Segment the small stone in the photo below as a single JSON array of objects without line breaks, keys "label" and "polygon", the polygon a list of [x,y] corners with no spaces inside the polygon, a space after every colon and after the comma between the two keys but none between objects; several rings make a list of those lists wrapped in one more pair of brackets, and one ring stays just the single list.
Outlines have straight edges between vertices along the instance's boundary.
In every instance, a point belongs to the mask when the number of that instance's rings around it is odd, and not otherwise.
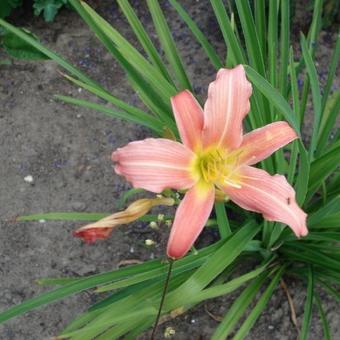
[{"label": "small stone", "polygon": [[145,245],[148,246],[153,246],[156,242],[151,239],[146,239],[145,241]]},{"label": "small stone", "polygon": [[28,183],[33,183],[34,180],[32,175],[28,175],[24,177],[24,181]]},{"label": "small stone", "polygon": [[45,223],[47,221],[45,219],[41,219],[40,218],[39,223]]},{"label": "small stone", "polygon": [[87,207],[85,203],[83,202],[76,201],[72,203],[71,206],[73,210],[78,211],[84,211],[86,208]]},{"label": "small stone", "polygon": [[129,252],[131,253],[135,253],[133,252],[135,251],[133,246],[131,247],[130,248]]},{"label": "small stone", "polygon": [[159,229],[158,224],[154,221],[153,221],[149,223],[150,228],[155,229],[153,230],[158,230]]},{"label": "small stone", "polygon": [[174,335],[175,335],[176,332],[174,328],[170,326],[168,328],[167,326],[164,332],[164,337],[166,338],[170,338]]},{"label": "small stone", "polygon": [[273,325],[269,325],[268,328],[269,330],[273,330],[274,328],[274,326]]}]

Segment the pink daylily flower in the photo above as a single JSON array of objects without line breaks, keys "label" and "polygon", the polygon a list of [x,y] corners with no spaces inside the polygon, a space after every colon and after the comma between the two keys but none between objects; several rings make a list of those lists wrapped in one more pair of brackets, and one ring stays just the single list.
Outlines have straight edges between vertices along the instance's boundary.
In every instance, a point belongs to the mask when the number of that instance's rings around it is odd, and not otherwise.
[{"label": "pink daylily flower", "polygon": [[266,220],[281,222],[288,225],[298,237],[305,236],[308,232],[306,225],[306,215],[296,203],[294,190],[283,176],[279,175],[272,176],[265,171],[251,166],[268,157],[274,152],[297,138],[295,131],[285,122],[281,121],[270,124],[243,135],[242,122],[250,109],[249,97],[252,93],[252,87],[246,77],[243,65],[231,69],[219,69],[216,80],[209,85],[208,97],[203,110],[190,92],[186,90],[171,98],[172,107],[180,135],[183,144],[172,140],[151,138],[133,142],[113,152],[112,158],[115,163],[115,171],[126,178],[135,187],[158,193],[168,188],[187,190],[177,210],[167,246],[167,255],[172,258],[180,258],[187,253],[201,232],[208,219],[214,205],[216,189],[221,190],[233,201],[244,209],[261,213]]}]

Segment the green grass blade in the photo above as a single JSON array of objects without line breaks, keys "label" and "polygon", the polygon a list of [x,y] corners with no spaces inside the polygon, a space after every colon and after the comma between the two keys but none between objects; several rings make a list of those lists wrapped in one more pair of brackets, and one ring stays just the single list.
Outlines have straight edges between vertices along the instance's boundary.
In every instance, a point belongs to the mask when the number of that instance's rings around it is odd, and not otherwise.
[{"label": "green grass blade", "polygon": [[277,80],[277,71],[278,73],[277,65],[277,61],[278,39],[278,1],[269,1],[269,6],[268,29],[268,40],[267,44],[268,56],[269,80],[272,86],[276,88]]},{"label": "green grass blade", "polygon": [[339,166],[340,160],[340,141],[332,145],[335,146],[322,156],[318,158],[311,163],[309,183],[309,189],[307,197],[308,201],[320,186],[323,181]]},{"label": "green grass blade", "polygon": [[202,265],[186,282],[175,291],[168,295],[168,299],[165,305],[164,309],[172,309],[173,304],[174,306],[180,305],[182,301],[185,301],[186,297],[196,293],[203,289],[233,262],[241,253],[247,245],[250,240],[257,234],[260,228],[254,221],[250,221],[243,226],[240,230],[226,239],[226,240],[219,250],[215,252],[213,256]]},{"label": "green grass blade", "polygon": [[[43,294],[12,307],[7,310],[0,313],[0,323],[39,307],[53,302],[74,294],[94,287],[125,278],[132,275],[136,275],[140,273],[144,273],[157,268],[164,273],[164,264],[159,260],[153,260],[142,264],[129,266],[115,271],[99,274],[84,278],[81,280]],[[211,246],[207,247],[200,251],[199,251],[197,255],[190,255],[176,262],[177,266],[185,265],[193,260],[197,261],[198,258],[207,257],[222,245],[218,242]],[[163,290],[161,286],[160,291]]]},{"label": "green grass blade", "polygon": [[31,221],[48,220],[52,220],[75,221],[96,221],[110,215],[110,213],[98,213],[76,212],[50,212],[52,213],[47,213],[35,214],[20,216],[15,220],[20,221]]},{"label": "green grass blade", "polygon": [[[102,112],[106,114],[111,117],[120,118],[140,125],[145,126],[158,133],[160,133],[163,129],[155,127],[155,123],[157,120],[151,117],[146,120],[140,117],[133,116],[124,112],[117,111],[110,108],[104,105],[81,99],[79,99],[67,96],[59,95],[54,96],[60,100],[66,103],[84,107]],[[152,119],[150,123],[150,118]]]},{"label": "green grass blade", "polygon": [[337,65],[340,59],[340,31],[337,36],[337,38],[335,48],[332,57],[328,73],[328,75],[325,87],[323,88],[322,107],[322,112],[324,112],[326,105],[331,88],[336,72]]},{"label": "green grass blade", "polygon": [[163,49],[166,56],[170,64],[173,69],[182,89],[180,90],[188,89],[192,91],[192,88],[184,67],[178,52],[170,30],[167,24],[166,20],[162,11],[160,5],[157,0],[147,0],[148,7],[150,11],[154,24]]},{"label": "green grass blade", "polygon": [[170,3],[175,9],[189,28],[206,53],[212,64],[216,69],[222,68],[223,65],[219,57],[210,43],[206,37],[199,28],[196,23],[192,19],[189,14],[185,11],[181,4],[176,0],[170,0]]},{"label": "green grass blade", "polygon": [[336,120],[340,113],[340,91],[338,90],[332,95],[328,97],[328,101],[324,110],[321,122],[320,132],[318,138],[316,154],[317,156],[321,155],[325,148],[329,139],[331,131],[335,126]]},{"label": "green grass blade", "polygon": [[256,30],[258,35],[259,43],[263,57],[264,56],[266,55],[266,4],[265,0],[257,0],[254,4],[254,11]]},{"label": "green grass blade", "polygon": [[283,97],[269,82],[253,69],[250,66],[244,65],[248,77],[255,86],[268,100],[279,112],[281,112],[285,119],[290,123],[297,133],[299,137],[300,135],[299,124],[296,116],[287,102]]},{"label": "green grass blade", "polygon": [[100,16],[88,5],[85,2],[76,0],[70,0],[70,2],[84,20],[94,32],[104,45],[115,57],[125,70],[129,73],[130,69],[125,66],[128,64],[132,65],[135,70],[141,70],[143,75],[158,91],[162,96],[162,98],[166,100],[177,92],[175,87],[169,83],[159,71],[152,65],[116,30],[105,20]]},{"label": "green grass blade", "polygon": [[220,237],[223,239],[227,237],[231,234],[231,231],[224,203],[222,202],[216,202],[215,205],[215,210],[217,222],[220,234]]},{"label": "green grass blade", "polygon": [[247,53],[249,58],[250,65],[260,74],[265,77],[266,71],[265,73],[264,61],[260,45],[258,36],[251,9],[248,1],[236,1],[235,3],[237,7],[239,16],[241,23],[247,49]]},{"label": "green grass blade", "polygon": [[298,204],[302,205],[305,201],[308,190],[308,183],[310,171],[310,163],[308,158],[308,154],[304,146],[300,140],[297,141],[298,145],[299,153],[300,157],[299,162],[299,168],[295,186],[296,190],[296,199],[298,203]]},{"label": "green grass blade", "polygon": [[232,305],[228,310],[227,314],[224,316],[222,321],[217,328],[214,333],[211,339],[214,340],[226,339],[245,312],[248,306],[253,300],[268,276],[268,273],[263,273],[250,284],[248,286],[235,301]]},{"label": "green grass blade", "polygon": [[323,335],[325,340],[331,340],[330,328],[329,325],[326,315],[322,306],[321,300],[318,294],[315,294],[315,302],[318,308],[320,318],[322,325],[323,331]]},{"label": "green grass blade", "polygon": [[98,89],[102,89],[101,85],[100,85],[91,79],[86,75],[71,64],[62,58],[56,53],[50,50],[44,46],[39,42],[28,34],[21,30],[13,26],[0,18],[0,26],[4,27],[7,30],[13,33],[23,40],[27,43],[31,45],[51,59],[58,63],[61,66],[69,72],[86,83],[98,88]]},{"label": "green grass blade", "polygon": [[213,286],[205,289],[198,293],[193,295],[188,298],[188,304],[195,304],[203,301],[209,299],[228,294],[233,291],[237,289],[246,282],[250,280],[254,279],[264,272],[267,268],[270,263],[272,262],[273,258],[269,259],[265,264],[254,270],[238,277],[226,283]]},{"label": "green grass blade", "polygon": [[256,305],[251,312],[247,318],[243,323],[237,333],[234,335],[233,340],[241,340],[245,338],[265,308],[273,294],[274,290],[277,286],[282,275],[284,268],[283,266],[275,275],[271,282],[256,304]]},{"label": "green grass blade", "polygon": [[145,30],[142,24],[135,13],[133,9],[127,0],[117,0],[120,7],[128,21],[134,33],[152,62],[159,70],[163,74],[164,78],[168,81],[173,85],[171,78],[168,72],[166,67],[162,61],[158,53],[156,48],[152,42],[149,36]]},{"label": "green grass blade", "polygon": [[319,131],[321,118],[321,92],[317,72],[311,55],[308,49],[307,42],[302,34],[301,42],[302,52],[310,82],[312,94],[313,105],[314,113],[314,117],[313,128],[309,150],[309,156],[310,160],[313,160],[316,147],[317,139]]},{"label": "green grass blade", "polygon": [[221,31],[227,48],[228,57],[232,64],[227,66],[235,66],[238,64],[245,64],[246,62],[242,48],[234,32],[232,25],[222,1],[220,0],[210,0],[213,9],[219,25]]},{"label": "green grass blade", "polygon": [[73,83],[80,87],[94,94],[112,104],[125,111],[129,115],[139,117],[142,121],[145,120],[154,125],[154,130],[160,132],[162,131],[163,127],[162,123],[157,119],[151,115],[144,112],[138,108],[130,105],[123,101],[111,95],[92,86],[82,82],[76,79],[65,74],[64,77]]},{"label": "green grass blade", "polygon": [[280,54],[281,58],[280,63],[280,88],[281,94],[285,97],[287,96],[287,92],[288,84],[287,78],[288,74],[287,75],[288,67],[289,51],[290,21],[290,1],[281,1],[281,25],[280,30],[281,34],[280,41]]},{"label": "green grass blade", "polygon": [[314,276],[313,269],[310,265],[309,267],[308,276],[308,281],[307,294],[306,301],[304,307],[304,311],[302,327],[299,340],[307,340],[308,338],[308,333],[309,333],[312,314],[313,303],[314,295]]}]

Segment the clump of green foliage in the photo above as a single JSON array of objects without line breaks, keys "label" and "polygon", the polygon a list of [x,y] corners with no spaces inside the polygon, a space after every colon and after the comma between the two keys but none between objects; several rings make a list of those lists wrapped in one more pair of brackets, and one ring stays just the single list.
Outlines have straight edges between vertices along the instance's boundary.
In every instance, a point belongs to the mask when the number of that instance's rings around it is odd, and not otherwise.
[{"label": "clump of green foliage", "polygon": [[[34,14],[38,16],[42,14],[46,22],[50,22],[53,21],[56,15],[61,7],[67,4],[68,0],[34,0],[33,3]],[[4,18],[11,14],[14,9],[19,7],[23,5],[23,0],[2,0],[0,3],[0,18]]]}]

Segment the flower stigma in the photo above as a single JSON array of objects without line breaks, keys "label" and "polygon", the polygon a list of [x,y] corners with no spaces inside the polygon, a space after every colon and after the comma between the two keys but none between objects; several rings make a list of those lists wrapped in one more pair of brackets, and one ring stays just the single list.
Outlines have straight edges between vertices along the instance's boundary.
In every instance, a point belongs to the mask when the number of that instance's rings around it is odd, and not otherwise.
[{"label": "flower stigma", "polygon": [[202,151],[197,152],[191,166],[191,170],[193,177],[199,180],[202,180],[208,184],[213,184],[217,186],[223,186],[227,184],[236,188],[241,188],[238,172],[239,166],[239,157],[242,152],[240,149],[235,152],[229,152],[222,148],[213,146],[202,150]]}]

